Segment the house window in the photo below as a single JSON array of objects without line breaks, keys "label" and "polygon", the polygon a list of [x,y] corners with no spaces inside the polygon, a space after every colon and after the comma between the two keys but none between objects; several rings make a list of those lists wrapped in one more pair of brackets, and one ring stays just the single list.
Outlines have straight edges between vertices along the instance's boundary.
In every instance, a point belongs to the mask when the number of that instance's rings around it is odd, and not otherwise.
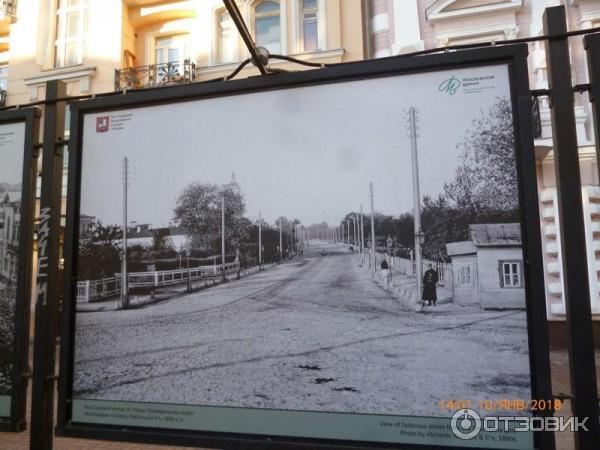
[{"label": "house window", "polygon": [[9,69],[8,65],[0,65],[0,89],[1,89],[5,91],[7,90],[8,82],[8,71]]},{"label": "house window", "polygon": [[522,275],[522,261],[500,261],[500,278],[501,287],[506,288],[519,288],[523,286]]},{"label": "house window", "polygon": [[318,0],[300,0],[301,10],[301,29],[303,50],[307,52],[315,51],[319,48],[318,35]]},{"label": "house window", "polygon": [[189,34],[184,34],[180,35],[176,35],[165,37],[158,37],[155,41],[154,64],[165,64],[169,63],[174,64],[180,64],[182,65],[187,53],[189,52],[189,40],[190,42]]},{"label": "house window", "polygon": [[180,76],[184,74],[184,62],[189,52],[190,34],[183,34],[156,38],[154,50],[154,63],[156,66],[156,81],[159,83],[170,80],[174,77]]},{"label": "house window", "polygon": [[458,280],[457,280],[459,285],[472,285],[472,267],[469,265],[463,265],[465,266],[460,266],[458,272]]},{"label": "house window", "polygon": [[257,46],[261,46],[267,48],[270,53],[278,54],[282,53],[280,15],[280,7],[279,2],[273,1],[264,1],[256,5],[255,10],[255,36]]},{"label": "house window", "polygon": [[228,12],[224,11],[217,15],[217,24],[218,34],[217,38],[218,42],[217,57],[218,62],[222,64],[231,63],[238,60],[237,51],[238,42],[237,39],[237,30]]},{"label": "house window", "polygon": [[55,67],[62,67],[82,64],[83,60],[85,35],[87,27],[87,4],[88,0],[59,0],[57,12],[55,51]]}]

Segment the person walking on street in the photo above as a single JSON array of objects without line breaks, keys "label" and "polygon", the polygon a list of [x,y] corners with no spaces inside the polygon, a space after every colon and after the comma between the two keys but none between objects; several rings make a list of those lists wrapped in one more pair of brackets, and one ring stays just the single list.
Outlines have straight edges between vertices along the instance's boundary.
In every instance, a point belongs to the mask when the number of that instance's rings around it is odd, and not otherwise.
[{"label": "person walking on street", "polygon": [[387,288],[389,291],[390,283],[390,272],[389,265],[385,256],[380,265],[382,273],[382,277],[386,283]]},{"label": "person walking on street", "polygon": [[423,277],[423,292],[422,296],[423,306],[427,300],[430,307],[431,305],[436,306],[437,298],[436,286],[439,279],[437,271],[434,270],[431,263],[427,264],[428,269],[425,273]]}]

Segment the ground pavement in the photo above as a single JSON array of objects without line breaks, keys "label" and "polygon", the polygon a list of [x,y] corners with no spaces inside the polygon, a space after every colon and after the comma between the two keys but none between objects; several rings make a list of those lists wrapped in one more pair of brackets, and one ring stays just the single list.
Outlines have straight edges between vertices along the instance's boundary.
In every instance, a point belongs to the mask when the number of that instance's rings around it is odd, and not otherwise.
[{"label": "ground pavement", "polygon": [[529,390],[527,343],[525,313],[521,311],[482,311],[478,307],[440,306],[418,313],[408,310],[358,266],[355,258],[340,247],[314,245],[307,248],[304,255],[254,276],[136,310],[81,313],[77,316],[75,367],[75,397],[90,399],[117,399],[135,401],[394,414],[447,415],[438,406],[440,400],[470,397],[472,392],[479,392],[483,399],[504,396],[522,399]]}]

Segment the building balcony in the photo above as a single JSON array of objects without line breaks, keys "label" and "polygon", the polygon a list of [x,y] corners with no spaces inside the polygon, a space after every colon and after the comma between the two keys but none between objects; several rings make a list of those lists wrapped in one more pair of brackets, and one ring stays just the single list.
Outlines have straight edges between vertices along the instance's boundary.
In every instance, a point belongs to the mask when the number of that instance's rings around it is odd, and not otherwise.
[{"label": "building balcony", "polygon": [[196,64],[187,59],[182,63],[168,63],[148,65],[115,70],[115,90],[118,91],[126,89],[141,89],[150,87],[174,85],[191,83],[196,81]]},{"label": "building balcony", "polygon": [[17,4],[17,0],[0,0],[0,21],[7,21],[12,23],[16,20]]}]

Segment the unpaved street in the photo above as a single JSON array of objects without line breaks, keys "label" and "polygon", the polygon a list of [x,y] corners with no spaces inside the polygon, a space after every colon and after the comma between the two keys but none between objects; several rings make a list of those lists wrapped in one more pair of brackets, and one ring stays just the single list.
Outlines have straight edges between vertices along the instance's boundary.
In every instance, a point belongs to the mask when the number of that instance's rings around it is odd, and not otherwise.
[{"label": "unpaved street", "polygon": [[373,281],[369,272],[342,248],[313,242],[302,256],[246,278],[135,310],[86,313],[77,314],[75,369],[75,398],[289,409],[420,415],[451,415],[438,407],[439,400],[458,399],[477,400],[530,397],[525,311],[483,311],[476,307],[441,305],[419,314],[406,310],[386,291]]}]

